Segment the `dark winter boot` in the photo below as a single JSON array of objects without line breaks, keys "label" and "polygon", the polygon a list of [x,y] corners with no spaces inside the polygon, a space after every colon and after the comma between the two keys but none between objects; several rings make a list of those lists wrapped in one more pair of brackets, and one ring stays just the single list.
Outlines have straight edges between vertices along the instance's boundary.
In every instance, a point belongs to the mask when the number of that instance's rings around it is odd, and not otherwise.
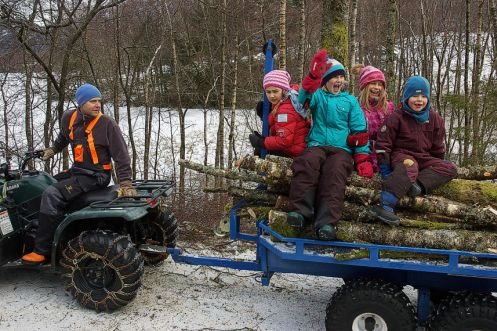
[{"label": "dark winter boot", "polygon": [[296,212],[289,212],[287,215],[287,223],[293,228],[298,231],[302,231],[304,227],[305,220],[303,216],[303,215],[300,214]]},{"label": "dark winter boot", "polygon": [[406,194],[408,196],[413,198],[423,194],[423,189],[420,183],[416,181],[416,182],[413,183]]},{"label": "dark winter boot", "polygon": [[395,214],[394,209],[399,199],[393,194],[389,192],[382,191],[380,195],[380,205],[375,205],[370,208],[370,213],[376,218],[392,226],[398,226],[400,223],[400,218]]},{"label": "dark winter boot", "polygon": [[332,241],[337,239],[337,231],[336,227],[330,224],[328,224],[321,227],[317,230],[317,236],[319,240],[326,241]]},{"label": "dark winter boot", "polygon": [[55,232],[60,222],[62,221],[63,217],[59,217],[40,213],[39,216],[39,224],[36,237],[35,239],[34,250],[37,254],[43,255],[48,257],[50,254]]}]

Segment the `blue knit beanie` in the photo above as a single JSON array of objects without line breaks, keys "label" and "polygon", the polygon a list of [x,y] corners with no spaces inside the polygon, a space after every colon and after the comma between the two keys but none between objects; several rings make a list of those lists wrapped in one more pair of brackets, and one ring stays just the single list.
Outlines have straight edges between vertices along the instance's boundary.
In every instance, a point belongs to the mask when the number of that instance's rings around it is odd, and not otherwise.
[{"label": "blue knit beanie", "polygon": [[79,87],[76,92],[76,100],[79,107],[83,106],[84,104],[94,98],[101,98],[101,94],[99,90],[94,86],[90,84],[86,83]]},{"label": "blue knit beanie", "polygon": [[[406,82],[404,86],[404,90],[402,100],[403,109],[409,113],[415,118],[418,123],[423,123],[427,121],[429,117],[430,103],[430,85],[427,79],[422,76],[411,76]],[[408,104],[408,99],[413,96],[419,95],[420,94],[426,96],[428,100],[426,107],[420,112],[416,112],[411,109]]]},{"label": "blue knit beanie", "polygon": [[341,75],[345,77],[345,69],[343,65],[335,59],[331,59],[332,65],[324,74],[321,82],[321,86],[324,86],[330,79],[339,75]]},{"label": "blue knit beanie", "polygon": [[430,97],[430,85],[427,79],[421,76],[411,76],[406,82],[404,88],[403,97],[402,102],[407,104],[408,99],[413,96],[421,94],[425,96],[429,99]]}]

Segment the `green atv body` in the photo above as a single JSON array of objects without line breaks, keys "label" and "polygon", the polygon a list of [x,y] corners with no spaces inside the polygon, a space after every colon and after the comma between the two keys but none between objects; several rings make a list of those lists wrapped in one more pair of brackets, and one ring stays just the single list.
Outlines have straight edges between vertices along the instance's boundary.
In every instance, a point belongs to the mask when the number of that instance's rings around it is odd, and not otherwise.
[{"label": "green atv body", "polygon": [[37,228],[42,192],[57,180],[43,171],[25,170],[28,161],[42,156],[40,151],[26,153],[19,170],[11,170],[8,162],[0,165],[0,269],[17,268],[32,268],[54,272],[61,272],[67,280],[67,289],[83,306],[100,311],[112,311],[131,302],[140,287],[144,264],[153,265],[159,264],[168,257],[167,248],[175,246],[178,232],[176,219],[170,209],[165,205],[164,198],[173,192],[174,182],[170,180],[134,181],[133,184],[138,193],[138,197],[128,198],[117,198],[117,186],[110,186],[103,189],[85,193],[68,206],[65,217],[58,227],[53,239],[51,255],[47,264],[33,266],[22,264],[21,256],[32,251]]}]

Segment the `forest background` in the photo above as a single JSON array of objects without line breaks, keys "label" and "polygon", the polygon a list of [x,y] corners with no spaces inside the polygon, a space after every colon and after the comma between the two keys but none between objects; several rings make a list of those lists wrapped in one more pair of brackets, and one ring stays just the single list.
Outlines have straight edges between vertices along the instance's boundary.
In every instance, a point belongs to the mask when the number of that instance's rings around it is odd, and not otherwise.
[{"label": "forest background", "polygon": [[[85,81],[95,85],[103,92],[106,112],[118,121],[128,141],[134,178],[152,179],[161,175],[158,170],[165,159],[180,188],[185,187],[185,170],[177,161],[185,158],[189,146],[186,134],[188,112],[201,111],[203,115],[202,138],[195,143],[203,145],[203,164],[210,162],[209,155],[214,155],[213,162],[218,168],[229,168],[241,152],[236,142],[247,138],[236,134],[238,118],[255,118],[253,107],[261,98],[264,57],[261,46],[270,38],[278,46],[274,67],[289,70],[293,83],[299,83],[307,72],[308,64],[316,50],[325,48],[349,69],[356,63],[371,64],[386,71],[389,97],[398,103],[404,80],[415,73],[428,77],[432,87],[432,105],[444,117],[447,128],[447,156],[459,165],[496,164],[497,90],[497,19],[494,0],[220,0],[0,0],[0,150],[5,158],[20,155],[26,151],[50,146],[59,130],[59,121],[63,112],[72,105],[75,89]],[[45,170],[54,173],[68,167],[71,157],[66,149],[62,155],[44,164]],[[349,76],[351,93],[357,94],[356,77]],[[212,116],[217,118],[214,132],[209,121]],[[216,136],[214,146],[208,142],[213,131]],[[178,139],[178,145],[161,143]]]}]

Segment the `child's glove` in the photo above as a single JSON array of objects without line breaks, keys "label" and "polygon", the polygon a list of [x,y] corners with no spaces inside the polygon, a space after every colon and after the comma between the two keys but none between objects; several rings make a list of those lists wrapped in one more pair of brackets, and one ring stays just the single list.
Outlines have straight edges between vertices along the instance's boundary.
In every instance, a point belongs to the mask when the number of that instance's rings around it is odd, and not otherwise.
[{"label": "child's glove", "polygon": [[363,177],[372,178],[374,174],[372,163],[371,163],[369,154],[354,154],[354,160],[356,168],[358,175]]},{"label": "child's glove", "polygon": [[311,62],[309,72],[304,78],[302,82],[302,87],[306,92],[310,93],[314,93],[320,86],[322,77],[326,72],[332,65],[330,58],[328,55],[327,50],[323,49],[315,54]]},{"label": "child's glove", "polygon": [[259,101],[256,106],[256,112],[258,116],[258,117],[262,119],[263,113],[263,101]]},{"label": "child's glove", "polygon": [[265,138],[260,134],[256,131],[253,132],[253,133],[249,135],[249,139],[252,146],[252,147],[257,148],[265,148],[264,142]]},{"label": "child's glove", "polygon": [[321,79],[326,72],[332,65],[330,58],[326,49],[322,49],[315,54],[311,62],[309,71],[313,78],[321,80]]},{"label": "child's glove", "polygon": [[381,153],[377,153],[377,158],[379,170],[383,180],[384,180],[388,177],[389,177],[393,170],[390,164],[390,160],[389,155],[388,155],[383,152]]},{"label": "child's glove", "polygon": [[359,147],[364,146],[368,143],[369,137],[369,136],[368,132],[364,131],[364,132],[355,133],[347,135],[347,142],[348,146],[353,147]]}]

